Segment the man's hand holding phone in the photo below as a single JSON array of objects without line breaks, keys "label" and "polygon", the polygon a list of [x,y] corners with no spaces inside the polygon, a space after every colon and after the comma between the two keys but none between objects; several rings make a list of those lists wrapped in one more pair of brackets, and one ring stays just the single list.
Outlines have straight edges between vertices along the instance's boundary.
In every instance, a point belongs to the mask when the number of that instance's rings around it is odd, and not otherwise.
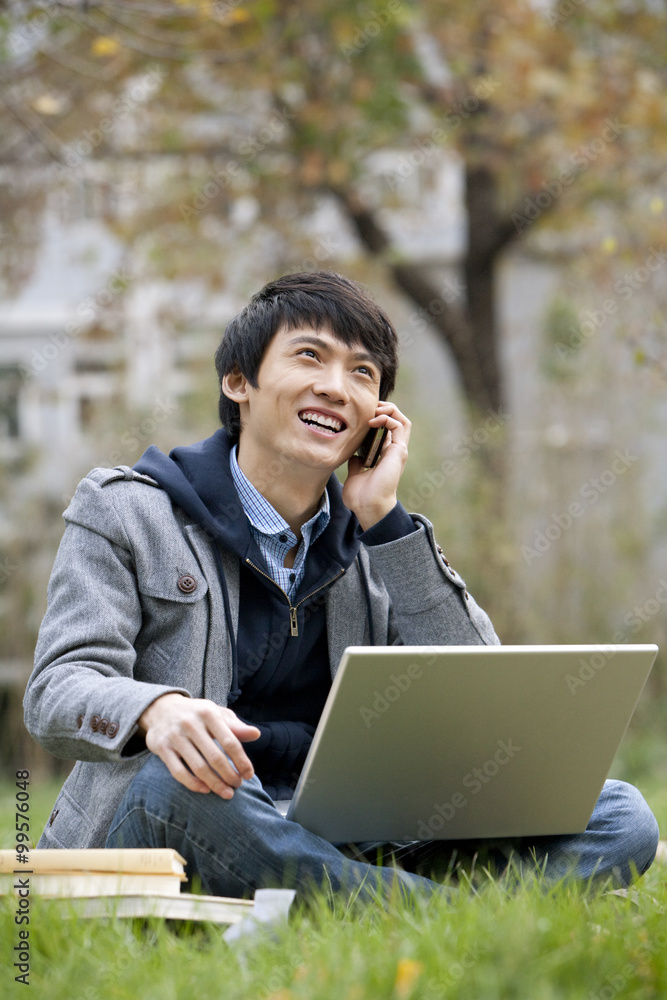
[{"label": "man's hand holding phone", "polygon": [[[348,461],[348,476],[343,488],[343,500],[347,507],[355,513],[363,530],[367,530],[390,512],[397,502],[397,488],[407,460],[411,423],[394,403],[380,401],[377,407],[375,415],[369,422],[370,432],[360,450],[366,455],[365,459],[356,454]],[[371,466],[369,445],[370,434],[382,429],[387,433]],[[369,468],[364,464],[369,461]]]},{"label": "man's hand holding phone", "polygon": [[363,469],[371,469],[376,465],[379,460],[383,445],[389,430],[385,427],[378,427],[380,428],[370,430],[356,454],[363,460]]}]

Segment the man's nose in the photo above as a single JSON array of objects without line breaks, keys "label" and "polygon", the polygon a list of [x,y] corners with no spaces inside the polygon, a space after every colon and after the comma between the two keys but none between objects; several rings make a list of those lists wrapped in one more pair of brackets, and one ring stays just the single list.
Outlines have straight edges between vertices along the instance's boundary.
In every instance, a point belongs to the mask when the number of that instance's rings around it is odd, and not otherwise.
[{"label": "man's nose", "polygon": [[349,400],[349,389],[347,383],[347,374],[343,366],[331,364],[324,367],[319,373],[313,388],[316,394],[326,396],[333,401],[345,403]]}]

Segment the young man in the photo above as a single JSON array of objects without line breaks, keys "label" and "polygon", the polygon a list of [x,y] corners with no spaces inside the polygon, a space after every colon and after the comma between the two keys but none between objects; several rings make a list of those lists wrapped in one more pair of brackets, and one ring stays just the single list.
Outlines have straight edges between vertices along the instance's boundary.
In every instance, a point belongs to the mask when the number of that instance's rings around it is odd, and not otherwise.
[{"label": "young man", "polygon": [[[367,865],[281,816],[273,802],[291,796],[344,647],[365,644],[497,644],[495,631],[437,545],[429,521],[405,511],[395,497],[407,457],[411,424],[389,397],[397,368],[397,335],[386,316],[355,283],[329,272],[288,275],[266,286],[229,325],[216,356],[223,430],[191,447],[177,448],[167,457],[151,446],[133,468],[96,469],[83,481],[64,516],[67,524],[50,583],[48,605],[25,698],[26,725],[52,754],[78,760],[60,795],[38,846],[172,846],[182,854],[208,893],[236,896],[267,886],[330,886],[336,891],[369,893],[399,880],[425,892],[439,891],[435,882],[414,873]],[[584,834],[516,846],[525,859],[531,851],[555,878],[575,864],[579,877],[610,876],[624,884],[651,864],[658,843],[655,820],[635,788],[610,781]],[[355,455],[370,429],[388,429],[379,464],[368,471]],[[333,472],[347,461],[347,476],[342,488]]]}]

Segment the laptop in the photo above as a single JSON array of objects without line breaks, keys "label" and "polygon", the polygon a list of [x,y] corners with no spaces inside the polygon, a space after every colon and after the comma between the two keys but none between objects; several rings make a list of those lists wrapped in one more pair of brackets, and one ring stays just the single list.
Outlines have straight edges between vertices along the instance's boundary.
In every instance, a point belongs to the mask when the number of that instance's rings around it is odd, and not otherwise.
[{"label": "laptop", "polygon": [[292,800],[286,808],[286,817],[333,843],[498,838],[579,833],[585,829],[658,652],[656,645],[615,645],[392,647],[349,647],[343,655]]}]

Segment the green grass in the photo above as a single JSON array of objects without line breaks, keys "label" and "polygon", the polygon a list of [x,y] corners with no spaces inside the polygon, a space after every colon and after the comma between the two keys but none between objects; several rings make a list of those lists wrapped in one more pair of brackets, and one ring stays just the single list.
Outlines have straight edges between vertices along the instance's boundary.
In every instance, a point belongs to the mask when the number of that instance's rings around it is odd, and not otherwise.
[{"label": "green grass", "polygon": [[[154,921],[106,921],[62,920],[46,901],[32,900],[30,929],[31,991],[14,982],[12,947],[18,943],[18,927],[14,924],[15,900],[0,899],[0,995],[70,1000],[119,1000],[124,997],[155,1000],[224,998],[228,1000],[363,1000],[380,997],[414,1000],[524,998],[528,1000],[642,1000],[667,996],[667,893],[664,867],[654,866],[629,898],[590,892],[569,885],[549,890],[535,883],[510,892],[490,882],[476,894],[464,892],[453,900],[417,905],[398,900],[387,910],[379,905],[349,908],[320,899],[310,908],[295,911],[288,925],[240,950],[230,948],[220,939],[225,928]],[[31,788],[31,821],[36,834],[49,813],[56,790],[53,784]],[[12,847],[14,787],[0,786],[0,844]],[[638,782],[667,830],[667,796],[658,779]]]}]

